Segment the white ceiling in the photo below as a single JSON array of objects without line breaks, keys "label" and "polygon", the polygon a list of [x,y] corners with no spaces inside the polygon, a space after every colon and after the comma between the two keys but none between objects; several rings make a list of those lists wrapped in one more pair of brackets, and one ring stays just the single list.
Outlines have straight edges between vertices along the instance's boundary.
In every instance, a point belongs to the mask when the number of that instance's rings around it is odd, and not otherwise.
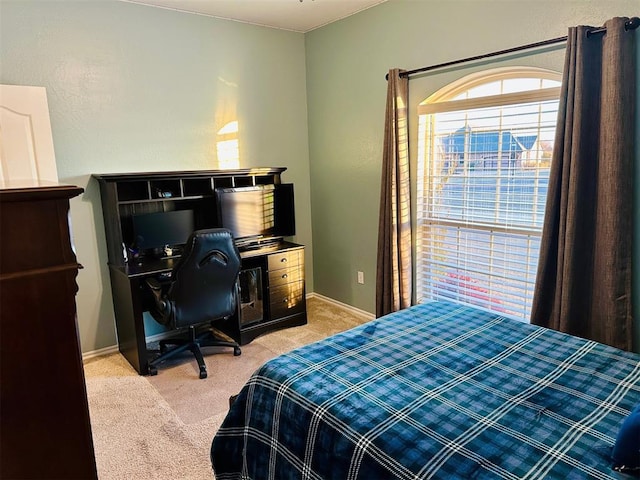
[{"label": "white ceiling", "polygon": [[201,14],[259,25],[299,32],[307,32],[319,27],[354,14],[375,5],[382,3],[387,0],[123,0],[133,3],[149,5],[181,11]]}]

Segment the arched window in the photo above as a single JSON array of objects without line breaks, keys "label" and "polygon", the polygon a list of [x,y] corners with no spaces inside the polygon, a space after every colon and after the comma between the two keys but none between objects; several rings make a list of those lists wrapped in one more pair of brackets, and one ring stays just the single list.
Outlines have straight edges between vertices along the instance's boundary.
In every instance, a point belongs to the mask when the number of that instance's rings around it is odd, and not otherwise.
[{"label": "arched window", "polygon": [[419,105],[417,275],[418,302],[436,299],[447,299],[504,313],[525,320],[529,318],[537,267],[560,90],[560,74],[533,68],[506,68],[470,75],[440,90]]}]

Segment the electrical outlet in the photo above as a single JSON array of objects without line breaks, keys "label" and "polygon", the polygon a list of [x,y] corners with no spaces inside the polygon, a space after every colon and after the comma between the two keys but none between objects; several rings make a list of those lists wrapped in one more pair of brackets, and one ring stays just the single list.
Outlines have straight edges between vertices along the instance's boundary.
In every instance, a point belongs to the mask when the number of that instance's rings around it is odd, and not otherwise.
[{"label": "electrical outlet", "polygon": [[365,283],[364,278],[364,274],[362,271],[358,271],[357,274],[357,281],[359,284],[363,284]]}]

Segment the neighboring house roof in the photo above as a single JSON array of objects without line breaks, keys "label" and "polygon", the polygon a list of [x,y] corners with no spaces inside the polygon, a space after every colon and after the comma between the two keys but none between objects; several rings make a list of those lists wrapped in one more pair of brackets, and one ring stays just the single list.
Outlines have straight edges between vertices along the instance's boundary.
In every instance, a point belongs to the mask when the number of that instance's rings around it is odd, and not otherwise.
[{"label": "neighboring house roof", "polygon": [[453,133],[441,138],[442,145],[446,154],[462,154],[465,150],[465,140],[467,137],[469,144],[468,146],[470,154],[480,155],[485,154],[497,154],[500,150],[500,135],[502,135],[502,153],[520,152],[531,149],[537,138],[537,135],[517,136],[513,135],[510,131],[486,131],[476,132],[472,131],[470,127],[462,127]]}]

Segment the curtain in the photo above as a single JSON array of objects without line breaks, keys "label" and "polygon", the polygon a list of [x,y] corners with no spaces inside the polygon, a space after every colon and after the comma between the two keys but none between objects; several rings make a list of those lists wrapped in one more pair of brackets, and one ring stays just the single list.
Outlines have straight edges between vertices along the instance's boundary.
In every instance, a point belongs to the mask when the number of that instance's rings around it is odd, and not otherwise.
[{"label": "curtain", "polygon": [[535,291],[532,310],[531,323],[551,328],[627,350],[632,350],[632,234],[635,115],[636,101],[636,78],[635,29],[625,30],[625,18],[614,18],[605,23],[606,33],[592,33],[593,28],[581,26],[569,29],[562,87]]},{"label": "curtain", "polygon": [[407,107],[408,101],[408,77],[400,77],[400,69],[389,70],[385,122],[379,223],[376,286],[376,317],[411,306],[412,289],[412,260],[409,163]]}]

